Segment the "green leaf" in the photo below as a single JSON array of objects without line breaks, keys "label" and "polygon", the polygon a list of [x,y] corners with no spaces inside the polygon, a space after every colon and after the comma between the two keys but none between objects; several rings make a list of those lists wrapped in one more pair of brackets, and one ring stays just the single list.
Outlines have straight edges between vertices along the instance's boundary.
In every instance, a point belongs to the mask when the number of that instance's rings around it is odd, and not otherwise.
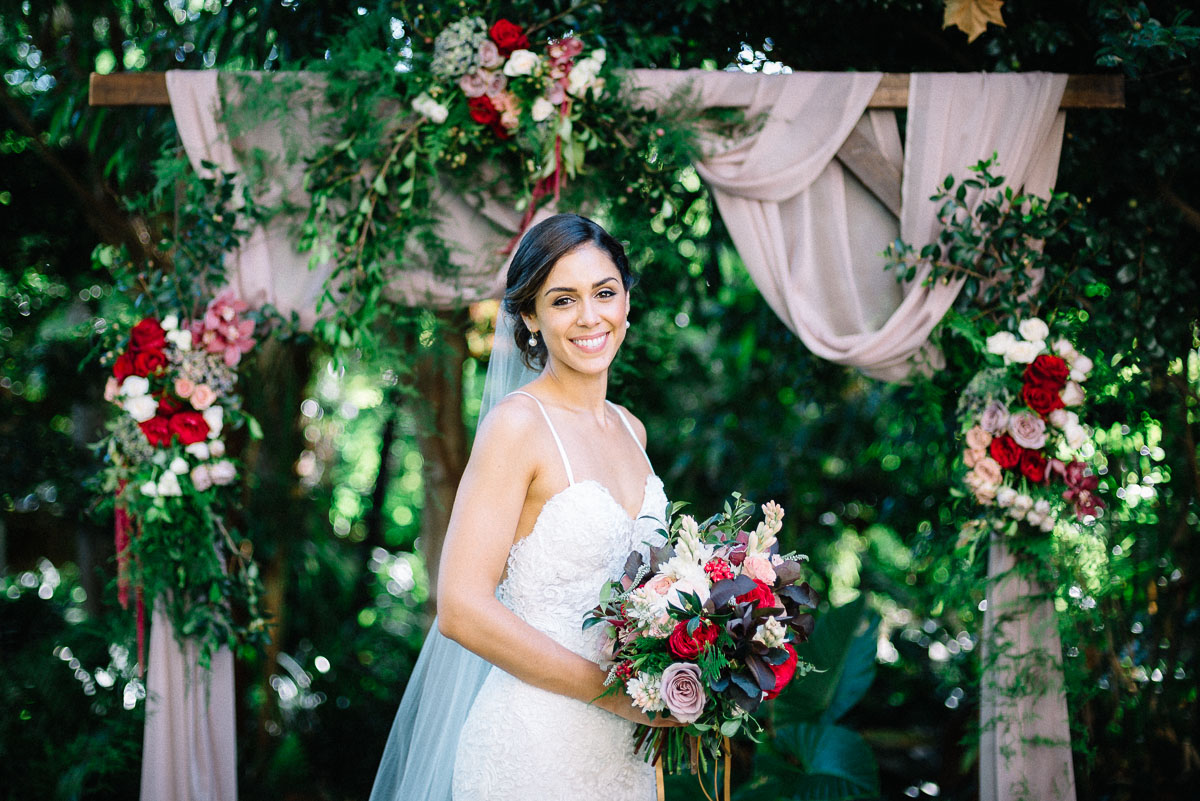
[{"label": "green leaf", "polygon": [[[820,615],[810,640],[796,647],[798,658],[814,664],[816,671],[795,681],[774,703],[775,719],[781,723],[790,723],[823,721],[832,722],[862,696],[874,677],[874,625],[868,626],[866,631],[861,632],[866,597],[861,596],[854,601]],[[857,638],[871,639],[870,651],[865,644],[854,648]],[[866,666],[861,663],[868,654],[873,664]],[[838,689],[845,675],[848,685],[845,689]]]},{"label": "green leaf", "polygon": [[248,414],[245,415],[249,434],[252,440],[259,440],[263,439],[263,431],[260,424],[255,417]]},{"label": "green leaf", "polygon": [[836,799],[861,799],[877,797],[880,792],[877,766],[871,749],[857,733],[840,726],[802,723],[778,729],[774,742],[775,748],[801,764],[804,768],[798,771],[779,759],[763,759],[757,773],[770,775],[781,785],[773,795],[738,795],[739,801],[747,801],[752,798],[778,798],[782,795],[795,801],[832,801]]}]

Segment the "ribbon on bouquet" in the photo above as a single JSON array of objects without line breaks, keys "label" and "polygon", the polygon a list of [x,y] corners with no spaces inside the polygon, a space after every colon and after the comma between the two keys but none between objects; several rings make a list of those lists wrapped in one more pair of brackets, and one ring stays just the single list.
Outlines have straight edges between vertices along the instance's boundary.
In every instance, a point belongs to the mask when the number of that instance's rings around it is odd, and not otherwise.
[{"label": "ribbon on bouquet", "polygon": [[[129,549],[132,542],[132,536],[136,534],[134,525],[121,499],[126,483],[123,479],[117,489],[114,516],[114,542],[116,551],[118,575],[118,599],[122,609],[129,609],[131,582],[129,576]],[[145,606],[142,588],[140,584],[135,588],[136,602],[137,660],[139,678],[143,676],[145,660]]]},{"label": "ribbon on bouquet", "polygon": [[[701,773],[699,761],[700,746],[698,737],[692,737],[690,741],[690,768],[692,773],[697,776],[698,783],[704,796],[707,801],[731,801],[731,750],[729,737],[723,737],[721,748],[723,759],[723,795],[719,784],[722,771],[721,767],[714,763],[713,780],[713,791],[710,795],[705,785],[704,777]],[[665,784],[663,762],[663,756],[660,751],[655,760],[657,801],[665,801]]]}]

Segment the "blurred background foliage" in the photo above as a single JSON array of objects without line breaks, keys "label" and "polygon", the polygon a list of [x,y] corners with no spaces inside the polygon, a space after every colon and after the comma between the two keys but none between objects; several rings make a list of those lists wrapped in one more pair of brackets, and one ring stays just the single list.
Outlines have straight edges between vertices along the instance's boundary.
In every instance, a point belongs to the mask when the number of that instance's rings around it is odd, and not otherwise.
[{"label": "blurred background foliage", "polygon": [[[943,30],[941,0],[607,2],[575,5],[543,2],[538,18],[563,11],[620,66],[817,70],[1121,71],[1128,79],[1125,110],[1071,112],[1058,183],[1086,204],[1088,224],[1108,258],[1070,299],[1088,315],[1076,345],[1098,357],[1091,415],[1109,462],[1104,486],[1110,513],[1087,541],[1057,543],[1070,570],[1056,576],[1081,799],[1188,798],[1200,771],[1196,710],[1200,486],[1196,463],[1200,274],[1200,105],[1196,99],[1197,30],[1181,2],[1006,2],[1004,20],[970,43],[960,30]],[[311,3],[304,0],[0,0],[0,581],[0,794],[13,798],[130,798],[138,785],[142,690],[130,658],[133,622],[114,605],[111,521],[95,518],[84,482],[96,466],[89,448],[103,415],[102,372],[90,354],[98,329],[133,317],[138,288],[113,277],[96,245],[122,246],[136,262],[169,265],[172,210],[136,202],[154,188],[153,162],[176,141],[168,109],[87,107],[90,71],[295,68],[337,53],[375,14],[410,18],[413,3]],[[862,737],[879,765],[879,787],[859,784],[859,796],[974,798],[980,586],[957,579],[982,571],[954,555],[958,527],[948,490],[955,372],[910,386],[883,385],[810,356],[765,305],[738,260],[709,197],[692,170],[670,166],[675,178],[630,198],[618,174],[580,179],[641,271],[631,332],[611,392],[647,423],[650,455],[674,497],[710,505],[732,488],[786,506],[785,545],[811,554],[819,590],[834,605],[863,603],[873,616],[854,631],[875,681],[853,706],[825,715],[782,713],[773,730],[785,755],[802,752],[801,726],[836,726]],[[246,394],[271,443],[244,455],[253,467],[242,528],[254,543],[276,618],[273,646],[256,662],[239,664],[241,786],[244,797],[365,798],[430,611],[427,563],[446,515],[446,495],[474,424],[494,306],[452,314],[394,309],[377,352],[333,355],[313,342],[296,337],[262,347]],[[803,768],[767,749],[746,797],[809,797],[800,783],[779,779]],[[495,15],[531,19],[535,3],[489,3]],[[458,4],[425,4],[454,17]],[[739,779],[752,769],[740,750]]]}]

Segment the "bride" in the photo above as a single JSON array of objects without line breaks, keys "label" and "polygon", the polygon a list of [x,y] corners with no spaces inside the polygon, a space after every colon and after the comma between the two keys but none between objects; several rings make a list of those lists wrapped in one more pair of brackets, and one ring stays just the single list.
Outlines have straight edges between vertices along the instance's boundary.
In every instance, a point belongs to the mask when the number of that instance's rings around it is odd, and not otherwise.
[{"label": "bride", "polygon": [[[455,501],[441,561],[437,620],[411,678],[376,779],[371,801],[572,798],[602,795],[612,801],[655,798],[655,772],[633,748],[634,723],[652,723],[623,692],[606,696],[598,628],[582,631],[583,615],[596,604],[601,585],[620,573],[629,552],[654,540],[668,501],[644,451],[645,429],[628,411],[606,399],[608,370],[625,336],[633,277],[623,247],[596,223],[578,215],[560,213],[528,230],[510,263],[503,309],[511,339],[498,330],[494,363],[515,345],[525,365],[541,372],[519,390],[500,399],[482,421]],[[660,717],[651,725],[676,725]]]}]

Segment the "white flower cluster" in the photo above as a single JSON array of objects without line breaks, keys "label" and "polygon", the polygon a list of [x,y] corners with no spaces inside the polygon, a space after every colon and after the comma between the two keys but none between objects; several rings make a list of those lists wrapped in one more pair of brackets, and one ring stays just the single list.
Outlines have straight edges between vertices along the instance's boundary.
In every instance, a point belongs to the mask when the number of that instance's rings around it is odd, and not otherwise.
[{"label": "white flower cluster", "polygon": [[773,648],[782,647],[786,638],[786,630],[783,625],[773,616],[766,619],[758,628],[753,638],[753,641],[760,642],[768,648]]},{"label": "white flower cluster", "polygon": [[418,113],[435,124],[441,124],[447,119],[448,113],[448,108],[435,100],[427,93],[422,93],[412,101],[412,108]]},{"label": "white flower cluster", "polygon": [[488,39],[486,22],[480,17],[467,17],[451,23],[436,37],[434,44],[434,54],[430,69],[437,76],[455,79],[474,70],[479,65],[479,52],[481,47]]},{"label": "white flower cluster", "polygon": [[1054,529],[1055,519],[1049,501],[1043,498],[1035,501],[1031,496],[1020,492],[1011,487],[1004,486],[996,494],[996,505],[1007,510],[1007,515],[1017,521],[1024,521],[1031,526],[1036,527],[1045,533]]},{"label": "white flower cluster", "polygon": [[661,594],[647,587],[643,586],[629,594],[626,599],[626,607],[628,618],[641,628],[655,630],[665,629],[669,633],[671,624],[668,612],[668,600],[666,594]]},{"label": "white flower cluster", "polygon": [[626,686],[626,690],[634,705],[646,712],[656,712],[663,711],[666,707],[661,695],[661,675],[640,673],[630,679]]},{"label": "white flower cluster", "polygon": [[759,556],[768,553],[777,540],[776,534],[781,530],[784,513],[784,509],[772,500],[762,506],[764,519],[748,537],[746,552],[747,556]]},{"label": "white flower cluster", "polygon": [[587,91],[591,90],[594,97],[599,98],[603,93],[605,81],[599,74],[606,59],[606,51],[602,49],[596,49],[588,56],[575,63],[568,75],[568,81],[567,92],[576,97],[584,97]]}]

